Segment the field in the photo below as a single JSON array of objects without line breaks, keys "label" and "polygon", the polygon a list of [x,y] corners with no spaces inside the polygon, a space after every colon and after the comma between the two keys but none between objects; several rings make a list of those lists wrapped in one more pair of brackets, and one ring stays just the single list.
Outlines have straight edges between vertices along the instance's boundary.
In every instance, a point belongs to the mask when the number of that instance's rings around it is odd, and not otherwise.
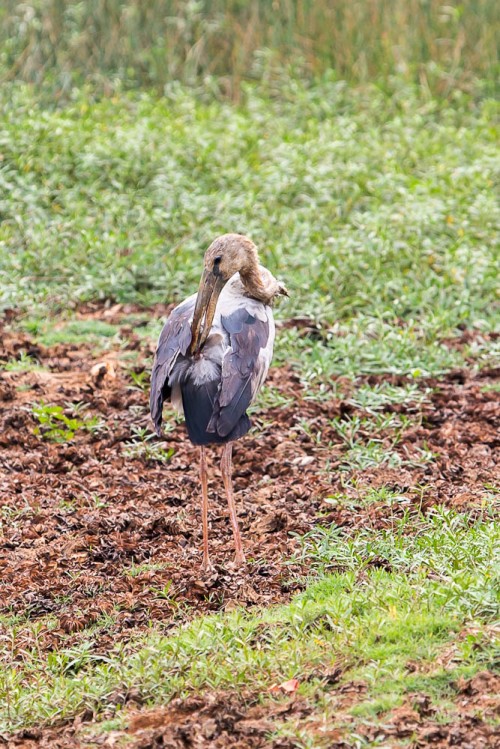
[{"label": "field", "polygon": [[496,0],[473,0],[444,4],[439,0],[287,0],[154,0],[146,4],[140,0],[66,0],[34,0],[30,3],[4,0],[0,9],[0,78],[34,83],[39,94],[42,87],[49,102],[66,100],[77,85],[106,94],[141,87],[161,93],[178,80],[210,98],[217,96],[238,102],[244,97],[248,80],[279,96],[282,70],[311,82],[326,71],[334,78],[356,84],[374,82],[390,91],[395,78],[419,85],[425,93],[453,99],[456,90],[493,93],[498,87],[498,5]]},{"label": "field", "polygon": [[[23,83],[4,87],[0,141],[0,402],[1,406],[0,455],[0,738],[10,747],[325,747],[493,747],[498,739],[498,423],[498,152],[494,102],[456,91],[452,105],[400,80],[389,95],[373,84],[354,89],[325,75],[312,86],[282,75],[279,98],[248,86],[241,106],[197,95],[178,83],[161,98],[138,90],[102,99],[76,89],[59,108],[45,106]],[[253,412],[254,430],[235,446],[235,488],[249,565],[236,571],[215,449],[210,456],[210,531],[217,571],[201,574],[201,523],[196,450],[187,442],[182,422],[169,412],[165,437],[153,437],[147,406],[150,367],[161,324],[174,303],[197,287],[203,250],[225,230],[246,233],[259,245],[263,262],[288,285],[291,298],[279,304],[275,365]]]}]

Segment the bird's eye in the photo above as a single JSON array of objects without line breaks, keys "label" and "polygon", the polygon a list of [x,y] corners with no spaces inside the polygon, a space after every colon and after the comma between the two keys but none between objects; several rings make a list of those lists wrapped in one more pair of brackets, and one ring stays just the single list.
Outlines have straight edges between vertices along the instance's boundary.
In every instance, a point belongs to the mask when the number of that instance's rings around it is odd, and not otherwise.
[{"label": "bird's eye", "polygon": [[216,266],[220,265],[221,259],[222,261],[222,256],[218,256],[214,258],[214,266]]}]

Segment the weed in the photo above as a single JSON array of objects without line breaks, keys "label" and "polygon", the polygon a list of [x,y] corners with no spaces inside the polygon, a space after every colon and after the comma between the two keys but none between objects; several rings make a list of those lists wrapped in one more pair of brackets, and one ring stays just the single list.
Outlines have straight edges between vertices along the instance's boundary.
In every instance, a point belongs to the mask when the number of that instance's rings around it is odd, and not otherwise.
[{"label": "weed", "polygon": [[169,462],[176,451],[172,448],[165,449],[162,445],[163,443],[157,441],[156,434],[152,433],[147,427],[145,428],[134,427],[132,430],[134,437],[131,441],[126,442],[123,452],[126,457],[165,464]]},{"label": "weed", "polygon": [[[372,408],[369,417],[362,417],[357,415],[344,419],[338,417],[329,421],[330,425],[341,438],[347,448],[343,455],[341,470],[361,470],[377,466],[386,463],[389,467],[394,468],[405,465],[420,465],[433,459],[433,453],[426,449],[419,449],[417,458],[407,459],[393,450],[401,441],[404,431],[415,423],[405,414],[380,413]],[[382,405],[377,394],[376,409]]]},{"label": "weed", "polygon": [[143,563],[139,564],[133,564],[128,568],[123,571],[123,574],[132,577],[137,577],[145,573],[159,571],[165,568],[165,565],[162,563]]},{"label": "weed", "polygon": [[16,359],[11,359],[4,364],[2,368],[6,371],[17,372],[43,371],[44,367],[34,358],[22,351]]},{"label": "weed", "polygon": [[355,441],[344,454],[340,469],[345,471],[362,470],[378,466],[385,463],[391,468],[399,467],[402,463],[400,456],[393,451],[387,450],[381,442],[373,439],[365,441]]},{"label": "weed", "polygon": [[159,599],[169,600],[172,598],[172,581],[168,581],[162,588],[157,588],[153,589]]},{"label": "weed", "polygon": [[357,408],[361,408],[371,413],[383,410],[387,405],[404,404],[406,408],[416,408],[428,400],[429,389],[423,389],[416,383],[410,383],[404,387],[400,386],[394,386],[389,383],[385,382],[374,386],[363,385],[357,388],[356,392],[350,397],[349,402]]},{"label": "weed", "polygon": [[46,404],[43,402],[31,406],[31,412],[33,416],[38,422],[39,426],[35,427],[34,434],[42,438],[50,441],[62,443],[72,440],[79,430],[83,430],[93,432],[103,429],[103,422],[97,417],[88,417],[81,419],[76,416],[68,416],[62,406]]},{"label": "weed", "polygon": [[[325,386],[333,376],[380,372],[404,373],[414,378],[460,366],[469,353],[442,344],[442,339],[456,334],[459,323],[487,331],[495,324],[495,244],[498,209],[494,188],[495,137],[491,128],[491,106],[486,101],[473,108],[458,101],[453,112],[423,104],[412,90],[400,90],[405,112],[382,92],[361,93],[329,82],[312,88],[298,86],[292,102],[272,101],[250,88],[246,105],[238,111],[220,103],[204,104],[183,88],[162,101],[146,95],[104,99],[90,107],[82,94],[64,109],[47,110],[35,104],[24,88],[5,94],[2,149],[15,186],[2,206],[0,269],[3,278],[0,305],[22,308],[32,316],[21,323],[44,344],[72,340],[106,346],[120,328],[95,320],[69,320],[56,328],[46,313],[98,297],[145,304],[180,298],[196,289],[202,252],[214,236],[235,227],[250,235],[259,247],[263,261],[290,286],[292,296],[279,307],[278,316],[307,315],[322,328],[320,339],[293,328],[278,331],[276,359],[295,366],[307,387],[316,380]],[[139,330],[153,339],[158,334],[159,321]],[[27,202],[34,207],[30,222],[22,220]],[[485,356],[484,348],[471,350],[472,358]],[[59,196],[60,210],[53,211],[54,195]],[[221,138],[227,158],[221,163]]]},{"label": "weed", "polygon": [[480,391],[486,393],[491,392],[500,392],[500,383],[496,382],[494,383],[486,383],[488,384],[482,386]]},{"label": "weed", "polygon": [[144,369],[138,372],[132,369],[133,370],[129,370],[129,375],[133,383],[132,389],[138,390],[142,392],[148,392],[150,383],[150,375],[148,371]]}]

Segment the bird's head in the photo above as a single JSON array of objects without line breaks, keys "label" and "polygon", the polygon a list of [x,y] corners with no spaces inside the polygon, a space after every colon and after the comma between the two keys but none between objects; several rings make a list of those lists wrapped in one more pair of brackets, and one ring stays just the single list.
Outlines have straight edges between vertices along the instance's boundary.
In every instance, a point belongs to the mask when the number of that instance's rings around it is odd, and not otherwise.
[{"label": "bird's head", "polygon": [[207,250],[204,257],[204,264],[205,272],[211,272],[217,277],[221,277],[226,282],[237,272],[244,274],[250,271],[257,266],[259,261],[257,249],[255,245],[248,237],[238,234],[225,234],[214,240]]},{"label": "bird's head", "polygon": [[192,323],[192,338],[189,351],[191,355],[199,351],[205,342],[210,331],[218,298],[224,286],[235,273],[240,272],[243,276],[253,273],[258,267],[258,257],[257,248],[248,237],[238,234],[225,234],[214,240],[207,250],[204,257],[204,268],[199,287]]}]

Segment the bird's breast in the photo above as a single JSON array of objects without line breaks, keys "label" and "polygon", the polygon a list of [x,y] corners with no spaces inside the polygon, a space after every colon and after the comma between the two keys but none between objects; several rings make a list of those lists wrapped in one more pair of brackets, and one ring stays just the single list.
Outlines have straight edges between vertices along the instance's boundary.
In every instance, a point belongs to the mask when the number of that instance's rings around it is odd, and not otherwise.
[{"label": "bird's breast", "polygon": [[200,386],[207,382],[220,379],[221,367],[221,363],[203,354],[203,352],[195,359],[193,359],[190,369],[190,378],[195,386]]}]

